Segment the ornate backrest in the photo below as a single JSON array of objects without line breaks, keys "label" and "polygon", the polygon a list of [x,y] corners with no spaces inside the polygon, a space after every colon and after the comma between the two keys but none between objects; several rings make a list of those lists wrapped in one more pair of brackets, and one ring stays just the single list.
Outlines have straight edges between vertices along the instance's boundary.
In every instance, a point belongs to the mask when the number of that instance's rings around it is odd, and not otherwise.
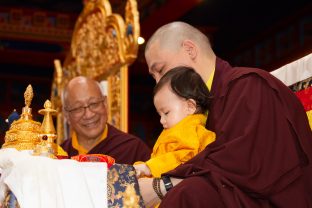
[{"label": "ornate backrest", "polygon": [[108,108],[109,115],[108,122],[118,128],[124,131],[128,131],[128,107],[128,67],[137,57],[138,46],[137,41],[140,31],[137,4],[136,0],[127,0],[124,17],[124,20],[121,15],[112,13],[111,5],[108,0],[86,0],[84,3],[84,8],[77,20],[73,33],[70,51],[65,59],[62,67],[58,60],[55,61],[55,70],[51,96],[54,109],[58,110],[57,119],[57,128],[58,138],[64,138],[64,122],[62,112],[62,107],[61,94],[68,81],[74,77],[81,75],[89,77],[105,83],[108,99]]}]

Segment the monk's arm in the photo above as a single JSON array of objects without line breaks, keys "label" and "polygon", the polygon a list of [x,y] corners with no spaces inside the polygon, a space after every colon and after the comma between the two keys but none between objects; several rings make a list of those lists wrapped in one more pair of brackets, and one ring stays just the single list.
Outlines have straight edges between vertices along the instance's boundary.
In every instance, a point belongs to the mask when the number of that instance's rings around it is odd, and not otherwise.
[{"label": "monk's arm", "polygon": [[[146,207],[153,207],[161,202],[154,189],[153,188],[152,181],[153,183],[153,178],[142,178],[138,179],[140,190],[142,196]],[[184,179],[172,178],[172,177],[170,178],[174,188],[174,186],[175,186],[183,180]],[[161,179],[160,185],[160,189],[162,194],[164,195],[167,193],[163,182]]]}]

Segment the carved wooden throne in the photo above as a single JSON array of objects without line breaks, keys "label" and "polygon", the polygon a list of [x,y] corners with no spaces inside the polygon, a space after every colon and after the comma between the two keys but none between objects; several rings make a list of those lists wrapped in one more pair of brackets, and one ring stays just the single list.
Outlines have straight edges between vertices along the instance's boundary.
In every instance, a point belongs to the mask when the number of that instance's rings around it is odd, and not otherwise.
[{"label": "carved wooden throne", "polygon": [[66,138],[65,124],[62,112],[62,104],[61,97],[63,89],[71,78],[81,75],[93,78],[97,80],[105,86],[108,98],[108,108],[109,115],[108,122],[121,130],[127,132],[128,128],[128,90],[128,67],[137,57],[138,46],[137,41],[140,32],[139,19],[136,0],[127,0],[124,17],[118,14],[112,13],[111,5],[108,0],[86,0],[84,3],[84,8],[76,22],[72,38],[70,50],[62,66],[59,60],[54,60],[55,70],[52,86],[51,99],[53,106],[57,111],[57,124],[58,144],[64,138]]}]

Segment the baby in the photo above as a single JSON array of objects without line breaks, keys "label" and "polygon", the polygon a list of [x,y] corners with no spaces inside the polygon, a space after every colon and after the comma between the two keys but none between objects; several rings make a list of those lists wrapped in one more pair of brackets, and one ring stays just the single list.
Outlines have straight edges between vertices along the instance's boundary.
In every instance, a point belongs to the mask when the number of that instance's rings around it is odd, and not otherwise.
[{"label": "baby", "polygon": [[151,159],[145,162],[138,161],[133,165],[136,170],[137,177],[160,177],[162,173],[167,172],[188,161],[200,152],[209,144],[215,140],[215,133],[206,129],[205,126],[209,104],[209,90],[199,75],[192,68],[180,66],[169,70],[160,80],[154,88],[154,104],[160,117],[160,122],[164,129],[158,138],[153,148]]}]

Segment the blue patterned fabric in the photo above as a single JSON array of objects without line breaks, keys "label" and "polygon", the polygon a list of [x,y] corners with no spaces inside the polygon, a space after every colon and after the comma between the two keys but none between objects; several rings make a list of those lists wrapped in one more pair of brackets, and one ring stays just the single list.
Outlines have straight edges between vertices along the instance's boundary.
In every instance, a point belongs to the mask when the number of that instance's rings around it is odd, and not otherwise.
[{"label": "blue patterned fabric", "polygon": [[108,174],[108,207],[117,208],[119,208],[124,207],[123,202],[123,195],[126,189],[127,185],[133,185],[138,199],[139,204],[138,202],[139,207],[145,207],[144,204],[143,200],[140,194],[138,183],[136,176],[134,167],[131,165],[119,164],[115,164],[109,169]]},{"label": "blue patterned fabric", "polygon": [[6,196],[4,202],[4,203],[2,207],[5,208],[20,208],[20,207],[14,194],[10,191],[9,191]]}]

